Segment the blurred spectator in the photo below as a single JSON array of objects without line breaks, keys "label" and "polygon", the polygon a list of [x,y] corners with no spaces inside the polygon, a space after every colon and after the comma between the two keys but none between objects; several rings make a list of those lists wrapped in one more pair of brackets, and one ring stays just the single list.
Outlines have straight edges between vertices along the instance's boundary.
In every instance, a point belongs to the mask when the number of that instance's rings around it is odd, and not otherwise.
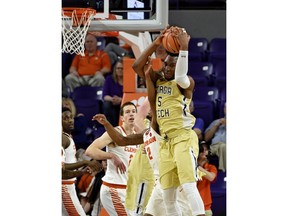
[{"label": "blurred spectator", "polygon": [[123,60],[119,59],[115,65],[113,71],[112,75],[107,76],[103,87],[103,92],[102,96],[104,101],[103,102],[103,112],[105,116],[106,116],[108,120],[113,126],[117,126],[119,122],[120,106],[122,101],[123,91]]},{"label": "blurred spectator", "polygon": [[[198,137],[199,143],[203,140],[204,124],[204,120],[201,118],[197,118],[195,115],[194,117],[196,118],[195,123],[192,129],[195,131]],[[190,109],[190,113],[193,114],[194,108],[194,103],[192,99],[189,107]]]},{"label": "blurred spectator", "polygon": [[72,92],[73,89],[82,85],[99,86],[103,86],[105,79],[104,75],[105,75],[111,71],[111,64],[109,56],[105,51],[97,49],[97,41],[96,37],[88,33],[85,39],[85,56],[76,55],[73,60],[71,66],[69,70],[70,73],[64,78],[66,83],[70,88]]},{"label": "blurred spectator", "polygon": [[207,142],[211,142],[210,147],[212,156],[213,155],[217,155],[219,159],[219,164],[218,169],[224,171],[225,173],[226,167],[226,103],[224,106],[224,118],[217,119],[212,122],[205,131],[204,138],[206,143]]},{"label": "blurred spectator", "polygon": [[105,52],[107,52],[110,58],[111,65],[114,65],[117,61],[119,59],[125,56],[131,55],[131,51],[123,47],[122,47],[118,44],[111,42],[109,44],[108,43],[104,49]]},{"label": "blurred spectator", "polygon": [[212,216],[213,214],[211,208],[212,201],[211,190],[210,186],[212,181],[212,183],[216,181],[217,173],[217,169],[214,165],[210,164],[207,158],[209,150],[208,147],[209,146],[205,143],[201,143],[199,147],[199,155],[197,160],[198,164],[198,169],[206,174],[202,177],[202,180],[197,182],[197,187],[204,203],[205,209],[205,216]]}]

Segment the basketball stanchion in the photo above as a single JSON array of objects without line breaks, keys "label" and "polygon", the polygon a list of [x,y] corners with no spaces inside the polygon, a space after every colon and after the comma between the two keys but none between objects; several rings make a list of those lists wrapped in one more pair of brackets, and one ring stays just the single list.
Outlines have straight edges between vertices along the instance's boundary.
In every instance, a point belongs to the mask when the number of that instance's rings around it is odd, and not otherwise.
[{"label": "basketball stanchion", "polygon": [[85,38],[91,22],[96,13],[96,10],[88,8],[62,8],[62,35],[63,37],[62,52],[73,54],[75,53],[76,54],[84,56],[85,46],[84,48]]}]

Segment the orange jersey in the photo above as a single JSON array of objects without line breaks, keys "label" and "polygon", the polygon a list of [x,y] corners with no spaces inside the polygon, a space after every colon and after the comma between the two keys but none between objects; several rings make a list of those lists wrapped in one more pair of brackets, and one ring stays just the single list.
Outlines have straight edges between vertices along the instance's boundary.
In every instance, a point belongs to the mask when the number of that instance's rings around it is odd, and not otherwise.
[{"label": "orange jersey", "polygon": [[[205,208],[205,210],[210,210],[211,208],[212,201],[210,185],[212,183],[204,177],[203,175],[202,180],[201,180],[197,182],[197,187],[198,189],[204,204]],[[217,174],[217,169],[214,165],[206,163],[203,168],[210,172],[216,173],[215,174],[216,176],[213,182],[217,181],[216,180]]]},{"label": "orange jersey", "polygon": [[79,182],[78,181],[77,187],[79,190],[79,192],[87,192],[87,190],[89,187],[94,177],[88,173],[86,173],[82,175]]},{"label": "orange jersey", "polygon": [[87,75],[93,75],[98,71],[99,71],[104,67],[110,68],[111,71],[111,64],[109,56],[105,51],[101,50],[96,50],[96,52],[91,56],[89,56],[87,52],[85,52],[85,56],[77,55],[74,58],[72,64],[76,69],[77,67],[77,72],[78,72],[80,76]]}]

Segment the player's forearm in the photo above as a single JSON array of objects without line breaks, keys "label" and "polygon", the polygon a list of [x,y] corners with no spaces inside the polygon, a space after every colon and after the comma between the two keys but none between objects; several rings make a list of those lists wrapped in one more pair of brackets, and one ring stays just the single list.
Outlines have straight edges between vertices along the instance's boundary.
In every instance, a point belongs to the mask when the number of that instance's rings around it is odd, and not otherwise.
[{"label": "player's forearm", "polygon": [[155,87],[153,81],[152,81],[150,76],[150,72],[146,72],[145,75],[146,86],[147,88],[148,100],[150,104],[150,108],[152,109],[152,112],[156,110],[156,103],[155,105],[156,100],[156,96]]},{"label": "player's forearm", "polygon": [[104,126],[108,134],[115,143],[120,146],[135,145],[144,143],[143,142],[143,135],[141,134],[133,134],[129,135],[126,137],[121,134],[108,122]]},{"label": "player's forearm", "polygon": [[117,131],[111,124],[111,123],[107,121],[104,125],[106,131],[113,141],[119,145],[118,143],[123,143],[121,144],[126,145],[124,138],[124,136]]},{"label": "player's forearm", "polygon": [[84,161],[80,161],[75,163],[65,163],[65,169],[70,170],[74,170],[82,167],[87,165],[87,164],[85,160],[82,160]]},{"label": "player's forearm", "polygon": [[144,67],[146,64],[148,60],[148,57],[154,53],[158,46],[155,42],[152,42],[142,53],[135,61],[132,66],[133,70],[141,77],[143,78],[145,76],[144,73]]},{"label": "player's forearm", "polygon": [[78,171],[74,171],[63,169],[62,170],[62,179],[68,179],[76,177],[78,177],[84,174],[84,171],[80,171],[76,170]]},{"label": "player's forearm", "polygon": [[106,160],[111,158],[110,154],[102,150],[95,146],[95,145],[92,144],[86,149],[85,154],[86,155],[93,159],[98,160]]},{"label": "player's forearm", "polygon": [[188,51],[180,50],[178,59],[176,64],[175,73],[175,80],[177,84],[181,87],[185,89],[189,87],[190,85],[190,81],[187,75],[188,69]]}]

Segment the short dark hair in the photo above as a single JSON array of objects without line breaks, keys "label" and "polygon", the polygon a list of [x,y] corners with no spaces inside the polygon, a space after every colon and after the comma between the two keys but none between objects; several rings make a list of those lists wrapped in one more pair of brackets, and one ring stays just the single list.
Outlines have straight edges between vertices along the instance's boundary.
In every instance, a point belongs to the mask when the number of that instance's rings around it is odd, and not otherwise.
[{"label": "short dark hair", "polygon": [[122,105],[120,109],[120,115],[123,116],[124,112],[124,107],[128,106],[129,105],[133,105],[135,108],[137,113],[137,108],[135,104],[133,102],[129,101],[127,102],[126,102],[123,104]]}]

